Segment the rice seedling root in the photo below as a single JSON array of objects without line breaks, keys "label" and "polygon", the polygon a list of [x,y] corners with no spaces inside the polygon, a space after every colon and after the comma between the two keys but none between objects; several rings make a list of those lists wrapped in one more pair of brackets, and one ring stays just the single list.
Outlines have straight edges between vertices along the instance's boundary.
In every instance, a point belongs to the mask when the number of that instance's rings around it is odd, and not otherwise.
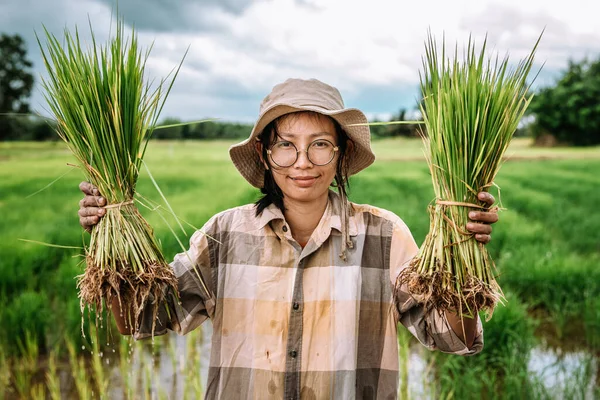
[{"label": "rice seedling root", "polygon": [[[490,319],[497,303],[502,301],[504,296],[492,273],[495,266],[484,245],[475,241],[474,234],[461,228],[465,222],[468,211],[473,208],[486,209],[482,206],[474,203],[436,200],[429,208],[431,228],[419,252],[398,276],[395,289],[410,293],[415,300],[424,306],[427,312],[435,310],[441,313],[448,311],[458,314],[473,317],[483,310]],[[477,253],[478,262],[474,260]]]},{"label": "rice seedling root", "polygon": [[486,313],[487,320],[491,317],[498,302],[502,302],[503,296],[500,288],[496,282],[488,283],[474,276],[468,276],[461,286],[462,290],[459,294],[454,288],[457,284],[456,279],[450,272],[436,271],[424,274],[418,271],[420,259],[415,257],[408,267],[403,270],[396,279],[395,291],[402,290],[409,293],[418,303],[424,305],[426,312],[436,311],[440,313],[448,311],[461,315],[472,317],[482,311]]},{"label": "rice seedling root", "polygon": [[[104,246],[100,249],[96,246],[101,240],[92,243],[86,255],[86,267],[84,273],[78,277],[78,284],[80,302],[82,313],[86,307],[91,307],[96,311],[96,315],[100,315],[103,311],[103,299],[109,308],[115,298],[122,311],[132,315],[124,315],[126,324],[135,331],[139,328],[140,318],[149,301],[153,302],[150,308],[153,318],[153,331],[159,304],[167,288],[172,289],[178,298],[177,279],[171,267],[163,258],[159,250],[154,246],[148,246],[146,250],[155,250],[147,252],[136,251],[135,247],[141,243],[131,243],[132,248],[126,246],[114,251]],[[123,233],[134,226],[145,229],[135,231],[147,234],[137,239],[141,242],[147,239],[147,243],[154,244],[152,229],[147,223],[133,204],[130,203],[120,208],[107,208],[107,220],[123,222],[128,222],[112,225],[108,231],[113,230]],[[110,266],[105,262],[98,262],[98,251],[116,256],[110,257]],[[131,257],[126,255],[136,252],[138,261],[135,267],[130,264]],[[97,224],[95,235],[101,237],[104,226]],[[111,247],[112,242],[106,241],[102,243]],[[109,217],[118,214],[116,219]],[[140,253],[147,253],[145,258]]]}]

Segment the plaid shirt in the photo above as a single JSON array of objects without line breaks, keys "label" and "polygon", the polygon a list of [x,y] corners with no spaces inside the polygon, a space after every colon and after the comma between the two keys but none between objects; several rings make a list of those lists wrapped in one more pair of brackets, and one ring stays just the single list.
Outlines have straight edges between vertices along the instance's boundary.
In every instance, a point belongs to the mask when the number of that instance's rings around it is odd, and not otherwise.
[{"label": "plaid shirt", "polygon": [[[293,238],[281,211],[272,205],[256,218],[254,205],[246,205],[217,214],[191,237],[189,252],[176,255],[172,265],[179,280],[181,306],[176,306],[172,294],[166,296],[169,307],[160,308],[155,334],[160,335],[170,329],[184,335],[209,318],[214,326],[206,398],[241,399],[394,399],[398,392],[398,352],[397,329],[398,319],[426,348],[464,355],[478,353],[484,345],[480,320],[474,346],[470,349],[454,334],[444,317],[437,312],[427,313],[407,294],[402,296],[398,313],[393,310],[392,288],[399,272],[417,252],[418,248],[409,230],[400,218],[388,211],[368,205],[351,204],[350,235],[354,245],[344,262],[339,256],[342,238],[338,195],[332,191],[324,214],[304,249]],[[150,336],[152,320],[146,312],[136,338]],[[202,289],[197,274],[201,275],[208,287],[208,292]]]}]

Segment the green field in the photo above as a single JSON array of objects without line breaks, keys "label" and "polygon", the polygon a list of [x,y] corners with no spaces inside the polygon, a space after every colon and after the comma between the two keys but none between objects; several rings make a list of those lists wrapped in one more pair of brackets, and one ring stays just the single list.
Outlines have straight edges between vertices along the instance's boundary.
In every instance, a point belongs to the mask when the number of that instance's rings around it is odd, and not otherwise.
[{"label": "green field", "polygon": [[[600,189],[600,148],[574,149],[530,149],[527,139],[519,139],[509,149],[508,158],[497,179],[504,210],[488,247],[497,263],[500,282],[509,300],[507,307],[499,307],[491,320],[486,323],[486,347],[480,356],[465,358],[419,353],[428,367],[417,379],[421,383],[407,382],[413,367],[403,352],[403,395],[422,390],[426,397],[484,398],[591,398],[600,394]],[[28,370],[23,357],[47,360],[49,354],[56,354],[59,361],[67,359],[65,339],[79,349],[90,346],[81,336],[81,319],[74,277],[82,272],[78,250],[49,247],[18,240],[24,239],[66,246],[82,246],[88,234],[83,234],[78,224],[78,202],[82,196],[77,187],[83,175],[67,164],[73,161],[63,143],[0,143],[0,367],[0,398],[31,397],[22,391],[37,382],[38,395],[45,385],[44,371]],[[145,161],[179,218],[199,228],[215,212],[256,200],[259,193],[241,178],[229,160],[227,149],[230,142],[151,142]],[[429,226],[426,208],[434,195],[419,140],[387,139],[373,143],[378,159],[374,165],[351,179],[350,196],[352,201],[372,204],[394,211],[409,225],[418,243],[422,242]],[[158,211],[142,210],[155,229],[168,259],[181,249],[163,218],[175,228],[174,219]],[[145,197],[160,203],[160,197],[144,171],[137,190]],[[564,372],[539,352],[574,358]],[[179,239],[185,243],[194,229],[187,227],[185,233],[176,228]],[[64,173],[62,178],[45,188]]]}]

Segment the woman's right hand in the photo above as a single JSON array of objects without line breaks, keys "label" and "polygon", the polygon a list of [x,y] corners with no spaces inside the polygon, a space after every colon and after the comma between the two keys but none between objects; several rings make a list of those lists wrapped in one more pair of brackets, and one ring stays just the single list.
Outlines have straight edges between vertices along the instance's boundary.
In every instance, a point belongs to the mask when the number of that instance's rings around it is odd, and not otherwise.
[{"label": "woman's right hand", "polygon": [[101,217],[105,215],[106,210],[102,207],[106,205],[106,199],[102,197],[97,188],[89,182],[81,182],[79,188],[85,195],[79,204],[80,208],[78,213],[80,218],[80,224],[86,231],[91,232],[93,226],[99,223]]}]

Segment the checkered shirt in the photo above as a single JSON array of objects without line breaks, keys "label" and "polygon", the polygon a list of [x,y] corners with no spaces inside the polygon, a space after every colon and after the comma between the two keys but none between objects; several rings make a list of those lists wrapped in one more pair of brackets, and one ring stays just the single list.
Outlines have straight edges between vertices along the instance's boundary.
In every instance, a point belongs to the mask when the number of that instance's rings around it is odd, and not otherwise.
[{"label": "checkered shirt", "polygon": [[[483,348],[483,335],[480,319],[474,345],[469,349],[453,332],[444,316],[436,312],[426,313],[407,292],[400,294],[398,313],[394,312],[393,285],[400,271],[417,252],[418,248],[408,228],[400,218],[391,212],[376,207],[351,203],[349,231],[353,246],[348,250],[345,262],[339,256],[342,241],[339,196],[331,190],[324,214],[304,249],[295,241],[281,211],[272,204],[257,217],[252,204],[231,209],[216,215],[191,237],[189,251],[177,255],[171,264],[178,278],[180,295],[179,303],[170,292],[166,294],[165,307],[161,307],[154,335],[164,334],[169,329],[184,335],[210,318],[213,330],[206,399],[396,399],[398,391],[399,368],[397,331],[398,321],[427,348],[463,355],[475,354]],[[151,335],[151,312],[145,312],[136,339]],[[200,275],[209,289],[205,291],[199,282]]]}]

